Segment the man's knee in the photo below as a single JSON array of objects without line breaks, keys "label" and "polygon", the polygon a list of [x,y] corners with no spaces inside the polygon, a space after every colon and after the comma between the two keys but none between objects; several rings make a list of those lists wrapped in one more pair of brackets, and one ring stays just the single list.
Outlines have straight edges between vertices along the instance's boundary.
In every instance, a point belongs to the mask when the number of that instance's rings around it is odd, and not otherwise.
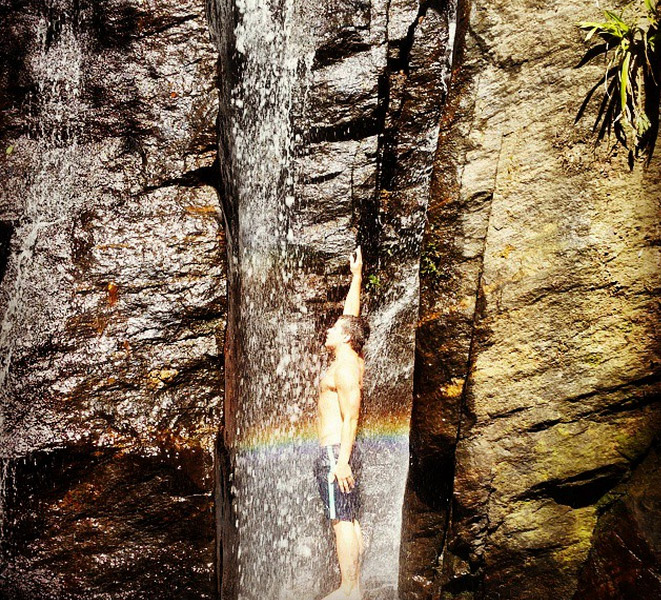
[{"label": "man's knee", "polygon": [[355,528],[353,521],[345,520],[332,520],[334,530],[337,538],[338,543],[348,544],[353,545],[359,541],[357,535],[358,533]]},{"label": "man's knee", "polygon": [[346,531],[346,532],[354,530],[354,522],[350,520],[336,519],[331,520],[331,524],[336,531]]}]

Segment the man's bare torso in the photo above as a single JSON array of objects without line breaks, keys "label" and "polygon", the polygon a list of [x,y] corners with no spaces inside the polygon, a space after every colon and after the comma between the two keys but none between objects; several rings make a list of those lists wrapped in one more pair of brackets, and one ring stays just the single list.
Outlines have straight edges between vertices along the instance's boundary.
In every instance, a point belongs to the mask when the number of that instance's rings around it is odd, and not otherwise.
[{"label": "man's bare torso", "polygon": [[346,358],[341,361],[337,358],[333,360],[327,371],[323,374],[320,383],[320,390],[318,404],[318,433],[321,446],[341,444],[342,417],[335,379],[335,375],[338,369],[344,369],[354,374],[358,381],[359,388],[362,390],[364,367],[364,359],[357,355],[354,359]]}]

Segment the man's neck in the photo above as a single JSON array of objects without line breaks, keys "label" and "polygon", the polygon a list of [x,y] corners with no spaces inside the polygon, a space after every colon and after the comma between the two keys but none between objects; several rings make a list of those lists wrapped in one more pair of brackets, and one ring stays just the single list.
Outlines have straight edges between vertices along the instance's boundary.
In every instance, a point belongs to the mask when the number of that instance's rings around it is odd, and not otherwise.
[{"label": "man's neck", "polygon": [[345,358],[354,357],[358,356],[354,349],[347,342],[335,348],[331,355],[334,360]]}]

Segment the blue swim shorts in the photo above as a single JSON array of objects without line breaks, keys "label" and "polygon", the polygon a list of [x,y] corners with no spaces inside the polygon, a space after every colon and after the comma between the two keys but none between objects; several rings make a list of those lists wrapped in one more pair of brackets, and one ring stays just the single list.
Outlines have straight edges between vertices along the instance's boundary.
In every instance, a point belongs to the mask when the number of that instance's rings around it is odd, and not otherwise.
[{"label": "blue swim shorts", "polygon": [[314,464],[314,472],[327,517],[331,520],[352,521],[358,517],[361,506],[360,489],[362,465],[362,456],[359,446],[354,442],[349,462],[355,482],[353,489],[348,493],[341,492],[336,477],[329,483],[329,473],[336,464],[339,455],[340,445],[322,446]]}]

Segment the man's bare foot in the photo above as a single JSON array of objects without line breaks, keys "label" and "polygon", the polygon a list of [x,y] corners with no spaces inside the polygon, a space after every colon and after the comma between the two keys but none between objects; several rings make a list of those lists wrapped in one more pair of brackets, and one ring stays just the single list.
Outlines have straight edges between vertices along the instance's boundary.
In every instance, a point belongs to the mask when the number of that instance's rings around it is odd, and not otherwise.
[{"label": "man's bare foot", "polygon": [[362,593],[359,587],[355,587],[350,590],[346,590],[341,587],[334,591],[330,594],[323,598],[323,600],[362,600]]}]

